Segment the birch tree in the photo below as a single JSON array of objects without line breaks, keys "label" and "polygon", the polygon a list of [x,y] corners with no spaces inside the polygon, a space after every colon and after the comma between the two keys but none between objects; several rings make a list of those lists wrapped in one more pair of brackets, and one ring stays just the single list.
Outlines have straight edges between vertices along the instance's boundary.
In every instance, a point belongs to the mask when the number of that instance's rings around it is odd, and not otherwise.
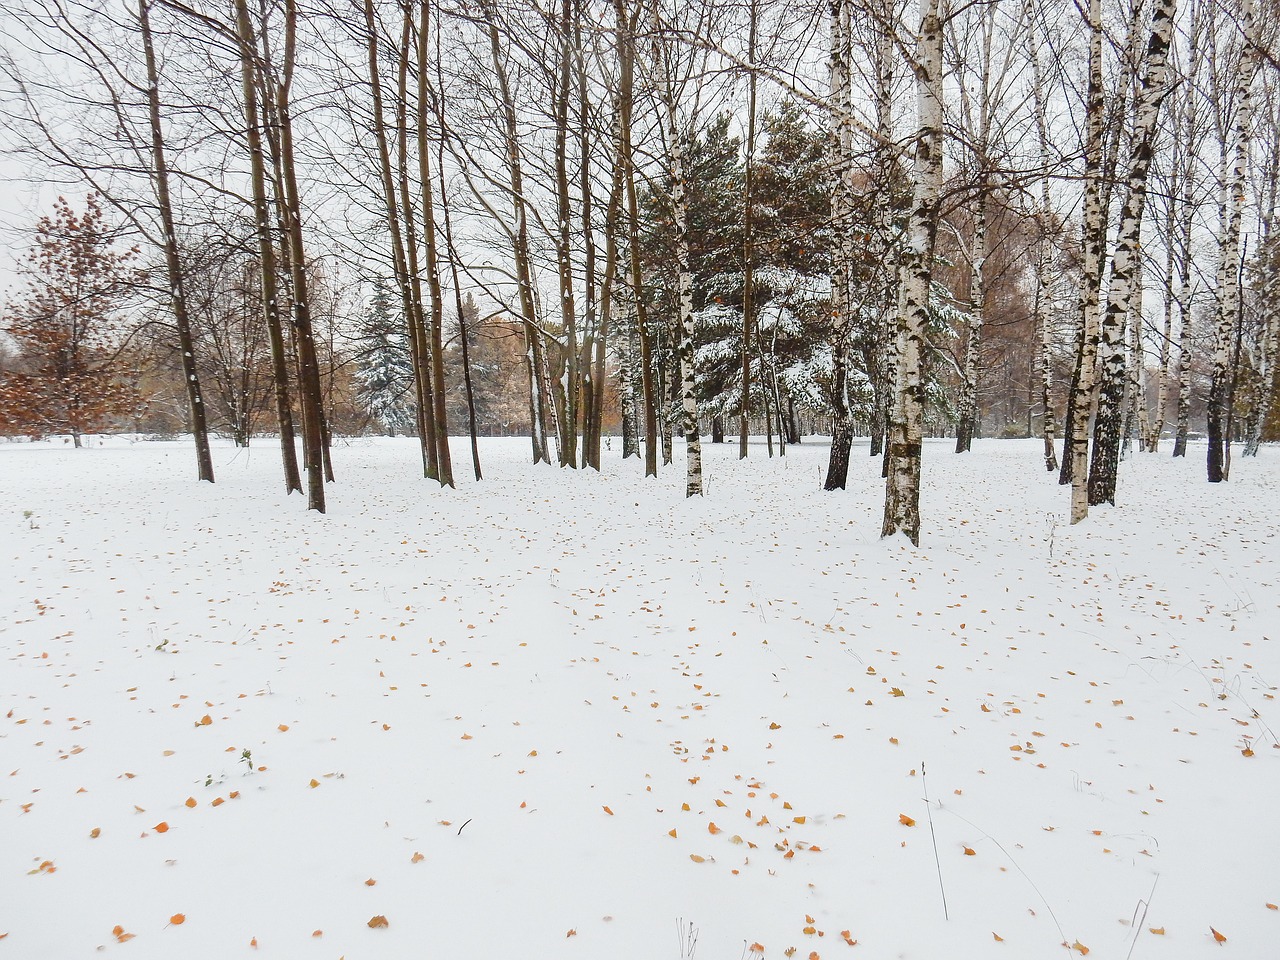
[{"label": "birch tree", "polygon": [[901,532],[918,546],[920,534],[919,500],[921,476],[924,397],[923,362],[942,171],[942,30],[938,0],[922,0],[913,71],[916,79],[918,130],[914,148],[912,205],[907,226],[907,238],[903,256],[897,335],[898,370],[895,380],[894,408],[888,433],[886,493],[882,538]]},{"label": "birch tree", "polygon": [[1257,39],[1253,0],[1239,0],[1237,11],[1239,35],[1234,78],[1234,115],[1229,149],[1223,151],[1223,167],[1219,176],[1219,251],[1216,284],[1218,298],[1207,422],[1208,449],[1207,476],[1210,484],[1227,480],[1230,438],[1227,429],[1232,378],[1232,349],[1240,322],[1241,304],[1241,238],[1250,137],[1252,128],[1252,89],[1257,60]]}]

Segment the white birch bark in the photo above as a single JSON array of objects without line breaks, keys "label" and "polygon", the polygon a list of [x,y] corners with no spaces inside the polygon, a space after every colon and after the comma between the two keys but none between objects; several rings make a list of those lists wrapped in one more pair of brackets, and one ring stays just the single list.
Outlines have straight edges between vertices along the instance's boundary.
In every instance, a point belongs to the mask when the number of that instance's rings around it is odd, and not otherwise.
[{"label": "white birch bark", "polygon": [[1218,299],[1210,391],[1208,401],[1208,438],[1207,477],[1210,484],[1226,480],[1229,437],[1226,430],[1233,372],[1231,368],[1232,352],[1240,319],[1241,303],[1240,275],[1241,234],[1249,142],[1252,126],[1252,86],[1257,63],[1256,28],[1253,0],[1239,0],[1238,19],[1242,35],[1235,75],[1235,115],[1231,130],[1232,142],[1220,178],[1219,225],[1219,256],[1216,281]]},{"label": "white birch bark", "polygon": [[928,316],[934,244],[942,176],[942,34],[938,0],[921,0],[922,16],[917,38],[915,72],[919,129],[914,150],[912,211],[909,216],[899,299],[898,334],[898,361],[893,412],[889,430],[885,504],[882,538],[903,532],[914,545],[920,544],[920,497],[924,400],[923,351]]},{"label": "white birch bark", "polygon": [[1153,10],[1142,83],[1136,107],[1132,149],[1116,247],[1112,256],[1108,301],[1100,338],[1100,381],[1088,486],[1088,505],[1115,502],[1126,376],[1125,351],[1126,322],[1137,322],[1133,314],[1133,299],[1141,268],[1140,248],[1141,232],[1156,123],[1166,84],[1168,51],[1172,39],[1176,0],[1158,0]]},{"label": "white birch bark", "polygon": [[1069,419],[1070,434],[1063,460],[1070,464],[1070,480],[1072,488],[1070,523],[1075,524],[1087,518],[1089,503],[1087,485],[1088,421],[1093,400],[1099,323],[1099,288],[1102,266],[1102,248],[1106,220],[1102,200],[1101,173],[1105,111],[1102,77],[1102,41],[1101,0],[1090,0],[1087,14],[1089,41],[1086,124],[1084,202],[1082,230],[1082,276],[1080,337],[1071,400],[1074,415]]}]

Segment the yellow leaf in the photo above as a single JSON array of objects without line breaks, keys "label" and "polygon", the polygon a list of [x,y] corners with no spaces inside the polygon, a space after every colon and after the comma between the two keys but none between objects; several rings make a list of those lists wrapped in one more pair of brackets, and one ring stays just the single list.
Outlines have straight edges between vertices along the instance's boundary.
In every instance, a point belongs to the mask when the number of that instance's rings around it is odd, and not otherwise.
[{"label": "yellow leaf", "polygon": [[913,827],[917,821],[905,814],[900,814],[899,821],[902,825],[909,827]]},{"label": "yellow leaf", "polygon": [[775,730],[780,729],[781,725],[775,722],[771,722],[769,726],[769,730]]},{"label": "yellow leaf", "polygon": [[895,697],[905,697],[905,692],[901,688],[895,687],[891,687],[891,695]]},{"label": "yellow leaf", "polygon": [[1091,950],[1077,940],[1073,943],[1072,948],[1077,951],[1083,956],[1088,955]]},{"label": "yellow leaf", "polygon": [[668,835],[673,838],[677,838],[677,830],[674,828],[668,831]]},{"label": "yellow leaf", "polygon": [[386,917],[381,915],[375,915],[367,922],[367,926],[371,928],[387,928],[389,923]]},{"label": "yellow leaf", "polygon": [[798,816],[793,818],[793,822],[797,824],[804,824],[807,818],[804,816]]},{"label": "yellow leaf", "polygon": [[318,780],[312,778],[309,782],[309,786],[312,788],[317,788],[320,784]]},{"label": "yellow leaf", "polygon": [[1005,939],[993,931],[992,934],[993,937],[996,942],[1003,942]]},{"label": "yellow leaf", "polygon": [[689,804],[686,802],[681,805],[682,812],[689,812],[691,808]]},{"label": "yellow leaf", "polygon": [[690,854],[689,857],[693,862],[698,863],[702,863],[706,861],[706,858],[700,855],[694,854]]},{"label": "yellow leaf", "polygon": [[1149,932],[1155,935],[1165,935],[1165,927],[1150,927]]}]

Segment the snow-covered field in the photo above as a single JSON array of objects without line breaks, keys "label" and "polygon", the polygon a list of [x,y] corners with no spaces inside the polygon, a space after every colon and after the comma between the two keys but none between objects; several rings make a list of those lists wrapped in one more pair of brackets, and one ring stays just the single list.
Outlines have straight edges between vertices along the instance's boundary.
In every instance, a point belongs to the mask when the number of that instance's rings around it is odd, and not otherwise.
[{"label": "snow-covered field", "polygon": [[680,466],[647,483],[614,443],[603,475],[527,465],[527,440],[485,441],[485,482],[471,482],[465,443],[454,441],[460,489],[446,492],[419,477],[415,441],[355,441],[338,447],[328,517],[282,496],[277,452],[264,440],[247,453],[217,448],[218,485],[197,485],[190,449],[180,443],[0,444],[0,960],[133,958],[741,960],[745,958],[960,958],[1280,956],[1280,748],[1280,615],[1280,450],[1234,462],[1230,484],[1204,484],[1202,447],[1187,460],[1142,456],[1121,466],[1120,505],[1069,528],[1066,493],[1043,472],[1036,443],[984,441],[960,458],[942,441],[927,446],[923,547],[878,539],[883,485],[861,441],[845,494],[820,491],[826,446],[810,441],[781,459],[707,446],[709,495],[686,502]]}]

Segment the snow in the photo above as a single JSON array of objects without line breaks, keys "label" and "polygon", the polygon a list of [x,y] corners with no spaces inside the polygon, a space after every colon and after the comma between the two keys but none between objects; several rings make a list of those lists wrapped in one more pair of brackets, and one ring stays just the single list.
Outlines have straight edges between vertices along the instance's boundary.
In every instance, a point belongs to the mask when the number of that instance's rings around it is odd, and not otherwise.
[{"label": "snow", "polygon": [[923,546],[878,539],[884,482],[861,440],[846,493],[820,491],[827,447],[813,440],[770,460],[761,443],[740,463],[735,444],[706,445],[708,496],[686,501],[682,462],[647,482],[613,442],[602,475],[529,465],[527,438],[483,441],[485,480],[449,492],[415,475],[415,440],[350,441],[337,447],[328,517],[283,496],[277,451],[264,439],[247,452],[216,446],[218,485],[197,485],[189,444],[108,440],[77,451],[61,444],[0,444],[0,554],[9,571],[0,592],[0,959],[151,958],[785,958],[1033,958],[1087,948],[1095,958],[1274,957],[1280,902],[1276,650],[1278,451],[1234,460],[1230,484],[1205,485],[1202,445],[1186,461],[1143,455],[1122,465],[1120,504],[1069,528],[1067,495],[1043,469],[1038,442],[981,441],[959,458],[944,440],[926,444]]}]

